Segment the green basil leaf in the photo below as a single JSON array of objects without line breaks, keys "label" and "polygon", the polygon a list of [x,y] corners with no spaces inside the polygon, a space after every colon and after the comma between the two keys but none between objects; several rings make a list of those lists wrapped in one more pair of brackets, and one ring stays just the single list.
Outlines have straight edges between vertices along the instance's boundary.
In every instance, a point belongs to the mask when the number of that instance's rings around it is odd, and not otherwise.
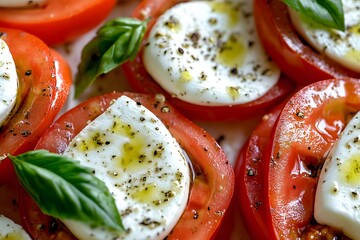
[{"label": "green basil leaf", "polygon": [[344,14],[343,9],[342,0],[283,0],[288,6],[315,22],[323,26],[337,29],[343,31],[345,30]]},{"label": "green basil leaf", "polygon": [[78,71],[75,80],[75,98],[76,98],[101,75],[106,74],[126,61],[134,59],[140,48],[147,26],[147,20],[142,21],[130,18],[119,18],[107,22],[98,30],[96,36],[82,49],[81,61],[78,67]]},{"label": "green basil leaf", "polygon": [[35,150],[16,156],[8,156],[11,160],[20,182],[44,213],[57,218],[75,220],[90,224],[91,226],[104,227],[113,231],[123,231],[123,227],[120,216],[112,196],[104,183],[92,174],[92,170],[79,164],[78,162],[65,156],[56,154],[43,150]]}]

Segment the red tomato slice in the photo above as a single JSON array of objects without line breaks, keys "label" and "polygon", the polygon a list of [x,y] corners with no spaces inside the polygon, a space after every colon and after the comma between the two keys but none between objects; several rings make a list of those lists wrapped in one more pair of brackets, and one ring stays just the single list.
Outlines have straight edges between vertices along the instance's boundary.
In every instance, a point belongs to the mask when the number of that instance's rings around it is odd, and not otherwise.
[{"label": "red tomato slice", "polygon": [[[191,189],[189,201],[183,215],[167,239],[209,239],[213,236],[222,220],[233,194],[234,178],[233,170],[224,153],[220,147],[213,138],[193,123],[182,116],[179,112],[166,102],[159,100],[156,96],[152,95],[125,93],[125,94],[146,107],[159,117],[189,156],[195,168],[196,176]],[[113,93],[91,99],[83,103],[69,111],[59,118],[43,136],[39,141],[36,147],[38,149],[47,149],[52,152],[61,153],[63,152],[71,140],[78,133],[86,126],[89,120],[92,120],[106,110],[112,100],[122,95],[119,93]],[[24,226],[31,234],[35,239],[72,239],[64,228],[51,218],[42,214],[33,202],[22,193],[19,199],[20,212],[24,221]],[[49,226],[57,226],[56,231],[50,231]]]},{"label": "red tomato slice", "polygon": [[45,6],[36,8],[0,8],[0,26],[4,27],[15,28],[25,31],[37,36],[49,45],[59,44],[73,40],[94,27],[106,18],[113,8],[116,2],[115,0],[48,0]]},{"label": "red tomato slice", "polygon": [[[166,96],[173,105],[180,109],[183,114],[194,120],[205,120],[210,121],[231,120],[249,118],[259,114],[264,114],[269,108],[282,100],[293,90],[294,86],[284,75],[280,77],[278,84],[271,89],[263,96],[258,99],[248,103],[229,106],[201,106],[189,103],[176,98],[173,98],[152,79],[148,74],[142,62],[142,52],[141,50],[134,61],[123,64],[122,67],[130,85],[138,92],[151,93],[161,93]],[[169,8],[180,2],[187,2],[184,0],[144,0],[138,5],[133,14],[133,17],[141,19],[152,17],[148,25],[148,32],[149,32],[157,17]]]},{"label": "red tomato slice", "polygon": [[316,81],[345,76],[354,77],[360,77],[359,73],[351,72],[323,55],[316,52],[301,39],[297,34],[294,28],[291,24],[287,7],[281,0],[258,0],[254,2],[254,17],[258,33],[265,48],[274,61],[286,75],[300,84],[305,85]]},{"label": "red tomato slice", "polygon": [[265,189],[263,184],[265,175],[264,163],[265,161],[265,153],[271,139],[270,140],[271,131],[278,117],[283,106],[283,104],[281,104],[263,117],[261,121],[255,129],[245,145],[242,148],[237,159],[235,167],[236,180],[235,191],[236,204],[238,204],[242,218],[245,219],[244,224],[251,239],[271,239],[269,235],[269,214],[270,214],[264,203],[266,200],[264,193]]},{"label": "red tomato slice", "polygon": [[313,220],[313,206],[319,171],[325,159],[326,155],[353,113],[360,111],[360,83],[358,79],[343,78],[316,82],[303,88],[294,95],[287,103],[280,114],[271,136],[271,141],[265,157],[265,178],[263,191],[266,197],[265,206],[270,213],[270,237],[280,239],[297,239],[306,234]]},{"label": "red tomato slice", "polygon": [[[20,105],[15,115],[11,118],[7,124],[0,129],[0,155],[11,154],[15,155],[33,149],[40,137],[51,124],[63,105],[69,92],[72,78],[69,66],[61,56],[36,37],[30,34],[17,30],[0,28],[0,37],[7,43],[12,54],[16,65],[20,88],[20,92],[18,101]],[[14,174],[9,159],[0,161],[0,185],[9,180],[9,177]]]}]

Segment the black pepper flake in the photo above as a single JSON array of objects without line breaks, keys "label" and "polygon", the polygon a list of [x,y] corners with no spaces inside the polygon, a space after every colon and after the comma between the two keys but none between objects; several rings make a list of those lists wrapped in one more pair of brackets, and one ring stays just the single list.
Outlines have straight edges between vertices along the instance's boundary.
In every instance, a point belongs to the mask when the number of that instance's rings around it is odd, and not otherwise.
[{"label": "black pepper flake", "polygon": [[255,173],[253,169],[249,169],[247,173],[248,176],[255,176]]},{"label": "black pepper flake", "polygon": [[305,117],[304,113],[299,111],[299,112],[296,113],[296,117],[297,116],[300,118],[304,118]]},{"label": "black pepper flake", "polygon": [[29,130],[23,130],[20,132],[22,136],[27,137],[31,135],[31,131]]},{"label": "black pepper flake", "polygon": [[179,54],[183,55],[184,54],[184,50],[180,47],[178,49]]},{"label": "black pepper flake", "polygon": [[218,22],[216,18],[212,17],[210,18],[209,18],[208,22],[212,25],[214,25]]},{"label": "black pepper flake", "polygon": [[147,226],[151,225],[156,226],[160,225],[160,223],[156,221],[149,219],[151,218],[146,218],[141,222],[139,223],[142,225]]},{"label": "black pepper flake", "polygon": [[233,75],[237,75],[238,74],[238,70],[236,68],[232,68],[230,71],[231,74]]},{"label": "black pepper flake", "polygon": [[351,193],[354,198],[358,196],[358,193],[354,191],[352,192]]},{"label": "black pepper flake", "polygon": [[199,215],[198,212],[195,211],[193,217],[193,219],[198,219]]},{"label": "black pepper flake", "polygon": [[197,32],[195,32],[191,34],[190,37],[190,38],[193,43],[197,43],[200,38],[200,34]]},{"label": "black pepper flake", "polygon": [[25,73],[26,76],[30,76],[32,73],[32,71],[31,70],[27,70]]},{"label": "black pepper flake", "polygon": [[55,232],[59,229],[59,225],[57,221],[54,219],[52,219],[49,225],[49,232],[55,233],[53,232]]},{"label": "black pepper flake", "polygon": [[261,75],[264,76],[271,71],[270,69],[266,69],[262,71]]},{"label": "black pepper flake", "polygon": [[29,119],[30,113],[30,111],[26,111],[25,114],[24,118],[25,116],[25,119]]},{"label": "black pepper flake", "polygon": [[259,201],[255,202],[255,206],[254,204],[255,209],[259,209],[261,207],[262,203],[261,201]]},{"label": "black pepper flake", "polygon": [[45,230],[46,228],[45,224],[39,224],[37,228],[41,230]]},{"label": "black pepper flake", "polygon": [[221,143],[225,138],[225,136],[224,135],[220,135],[216,140],[217,143],[220,144],[221,144]]}]

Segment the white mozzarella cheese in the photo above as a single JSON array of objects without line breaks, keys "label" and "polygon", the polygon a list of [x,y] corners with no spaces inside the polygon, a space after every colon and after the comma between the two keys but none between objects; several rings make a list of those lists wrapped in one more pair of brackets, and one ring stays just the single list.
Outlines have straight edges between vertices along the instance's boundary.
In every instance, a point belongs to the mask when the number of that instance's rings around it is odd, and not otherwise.
[{"label": "white mozzarella cheese", "polygon": [[357,72],[360,72],[360,1],[354,0],[343,0],[343,5],[345,25],[346,30],[344,32],[337,30],[324,27],[312,22],[308,20],[297,12],[293,10],[289,10],[292,22],[299,34],[313,47],[318,51],[323,53],[332,59],[345,67]]},{"label": "white mozzarella cheese", "polygon": [[315,204],[315,210],[314,215],[317,222],[331,226],[337,229],[341,229],[349,237],[355,239],[360,239],[360,150],[360,112],[358,112],[347,125],[337,142],[334,145],[325,162],[321,172],[316,193]]},{"label": "white mozzarella cheese", "polygon": [[122,233],[115,233],[107,232],[98,228],[94,229],[79,222],[64,220],[64,222],[74,235],[80,239],[164,239],[173,228],[182,214],[186,206],[189,193],[190,175],[188,164],[179,145],[159,119],[151,112],[144,107],[125,96],[118,99],[101,115],[93,121],[74,138],[64,154],[79,160],[83,164],[95,170],[95,175],[105,183],[114,197],[126,231]]},{"label": "white mozzarella cheese", "polygon": [[11,116],[11,114],[16,104],[16,99],[18,92],[18,78],[14,61],[8,46],[5,41],[0,38],[0,126],[4,125]]},{"label": "white mozzarella cheese", "polygon": [[231,1],[194,1],[178,4],[166,11],[157,21],[150,31],[147,44],[144,49],[143,58],[144,65],[148,72],[163,88],[174,96],[184,101],[199,105],[220,106],[239,104],[252,101],[262,96],[277,83],[280,71],[265,52],[256,33],[251,0],[235,0]]},{"label": "white mozzarella cheese", "polygon": [[14,222],[10,219],[2,215],[0,215],[0,239],[7,240],[31,240],[30,236],[27,233],[20,225]]},{"label": "white mozzarella cheese", "polygon": [[44,5],[47,1],[48,0],[30,0],[32,1],[26,0],[0,0],[0,7],[35,7]]}]

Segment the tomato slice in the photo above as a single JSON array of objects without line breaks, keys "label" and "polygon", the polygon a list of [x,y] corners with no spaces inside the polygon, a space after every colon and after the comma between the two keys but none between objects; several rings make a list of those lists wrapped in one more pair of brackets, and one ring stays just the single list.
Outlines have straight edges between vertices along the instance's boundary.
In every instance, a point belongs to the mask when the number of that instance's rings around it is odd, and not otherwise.
[{"label": "tomato slice", "polygon": [[235,184],[235,202],[239,207],[242,218],[245,219],[244,224],[251,239],[271,239],[269,235],[269,214],[270,214],[264,203],[266,200],[264,193],[265,163],[265,154],[268,146],[271,140],[270,137],[272,129],[277,119],[284,104],[280,104],[268,114],[264,115],[262,119],[249,138],[246,144],[242,147],[235,164],[236,183]]},{"label": "tomato slice", "polygon": [[113,8],[116,2],[115,0],[48,0],[45,6],[36,8],[0,8],[0,26],[19,29],[37,36],[49,45],[59,44],[73,40],[97,25],[107,17]]},{"label": "tomato slice", "polygon": [[[17,30],[12,29],[0,28],[0,37],[7,43],[15,61],[18,76],[19,80],[20,92],[18,99],[20,105],[15,115],[11,118],[7,124],[0,129],[1,144],[0,145],[0,155],[2,156],[10,153],[14,155],[33,149],[40,137],[51,124],[63,105],[69,92],[72,78],[69,66],[61,56],[36,37],[30,34]],[[0,185],[9,180],[10,176],[14,174],[9,159],[0,161]]]},{"label": "tomato slice", "polygon": [[291,23],[286,5],[280,0],[259,0],[254,2],[254,17],[258,34],[265,48],[274,61],[286,75],[300,84],[305,85],[316,81],[345,76],[358,78],[360,74],[346,69],[323,55],[315,51],[302,40],[296,32]]},{"label": "tomato slice", "polygon": [[287,103],[280,114],[271,136],[271,141],[265,157],[265,178],[263,191],[266,197],[265,206],[270,214],[270,237],[281,239],[296,239],[301,237],[313,221],[313,207],[319,171],[329,150],[352,115],[360,109],[360,84],[359,79],[341,78],[316,82],[305,87],[296,93]]},{"label": "tomato slice", "polygon": [[[134,61],[125,63],[122,65],[125,75],[133,89],[138,92],[151,93],[160,93],[166,96],[173,105],[179,109],[186,116],[194,120],[205,120],[210,121],[231,120],[249,118],[259,114],[262,114],[267,112],[270,106],[272,106],[279,102],[294,89],[294,84],[284,75],[281,76],[279,82],[263,96],[258,99],[248,103],[228,106],[201,106],[183,101],[179,99],[171,97],[167,92],[150,77],[145,68],[142,61],[142,51],[140,51]],[[183,0],[144,0],[136,8],[132,15],[134,17],[140,19],[151,17],[151,20],[148,25],[148,33],[158,17],[169,8],[180,2],[186,2]]]},{"label": "tomato slice", "polygon": [[[167,239],[209,239],[213,236],[222,220],[231,199],[233,193],[234,181],[234,175],[233,170],[223,151],[213,138],[203,130],[184,117],[175,109],[170,105],[154,95],[149,95],[129,93],[125,94],[146,107],[159,117],[189,156],[195,168],[195,179],[192,185],[188,204],[183,215]],[[39,141],[36,147],[38,149],[47,149],[53,152],[62,153],[70,142],[89,122],[106,110],[112,100],[121,96],[121,93],[112,93],[90,99],[67,112],[59,118],[43,136]],[[29,197],[22,193],[19,198],[19,206],[25,228],[30,232],[35,239],[73,239],[64,228],[51,218],[42,214],[35,204]],[[53,226],[57,226],[56,231],[52,231],[48,226]]]}]

